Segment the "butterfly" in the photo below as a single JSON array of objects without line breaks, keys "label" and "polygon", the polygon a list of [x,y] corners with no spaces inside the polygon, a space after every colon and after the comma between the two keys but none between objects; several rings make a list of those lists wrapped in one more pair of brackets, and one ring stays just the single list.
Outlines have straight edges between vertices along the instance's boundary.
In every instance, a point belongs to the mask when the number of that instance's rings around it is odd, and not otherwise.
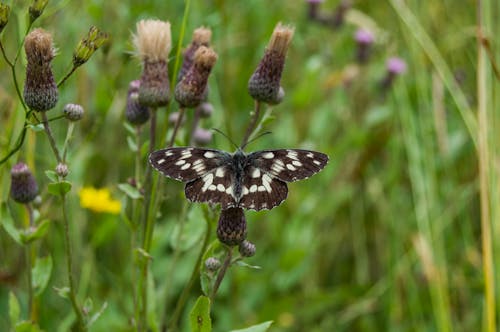
[{"label": "butterfly", "polygon": [[166,176],[186,183],[185,188],[185,195],[188,200],[194,202],[205,202],[211,204],[220,204],[223,210],[233,207],[256,210],[271,209],[279,205],[286,199],[288,192],[287,183],[308,178],[323,169],[328,162],[328,155],[310,150],[292,149],[264,150],[245,154],[240,148],[233,154],[220,150],[191,147],[174,147],[152,152],[149,157],[150,164],[157,170]]}]

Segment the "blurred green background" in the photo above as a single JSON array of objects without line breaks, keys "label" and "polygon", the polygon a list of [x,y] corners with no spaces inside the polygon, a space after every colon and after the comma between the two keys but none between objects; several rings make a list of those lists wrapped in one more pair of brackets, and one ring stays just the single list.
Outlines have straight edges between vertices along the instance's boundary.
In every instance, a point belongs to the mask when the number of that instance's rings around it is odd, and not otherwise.
[{"label": "blurred green background", "polygon": [[[273,132],[253,143],[248,150],[291,147],[319,150],[331,156],[329,166],[309,180],[289,185],[289,198],[273,211],[247,212],[249,240],[257,245],[257,254],[246,261],[263,269],[230,268],[211,312],[215,331],[227,331],[274,319],[273,331],[493,331],[490,318],[498,310],[484,299],[499,292],[484,285],[485,251],[498,258],[496,241],[488,248],[487,237],[498,238],[500,231],[497,218],[498,142],[495,136],[498,82],[485,55],[479,58],[476,37],[476,1],[399,1],[353,1],[342,26],[334,28],[308,20],[306,1],[259,1],[191,0],[183,46],[189,44],[193,29],[203,25],[213,30],[212,45],[219,57],[210,80],[210,101],[216,109],[212,117],[201,124],[206,128],[218,127],[239,143],[254,105],[246,86],[278,21],[296,26],[281,83],[287,93],[283,102],[273,107],[274,120],[266,127]],[[134,155],[127,146],[124,112],[129,81],[140,78],[140,61],[132,55],[131,35],[139,19],[154,18],[171,21],[173,41],[170,64],[172,74],[185,5],[184,1],[144,1],[90,0],[86,1],[51,1],[36,25],[52,32],[58,53],[52,64],[57,79],[70,68],[73,49],[92,24],[110,34],[110,43],[91,58],[61,87],[59,104],[51,113],[59,115],[65,103],[80,103],[86,110],[85,118],[77,125],[69,157],[73,190],[69,202],[80,299],[91,298],[96,311],[107,301],[108,307],[90,331],[128,331],[132,311],[131,288],[132,261],[129,230],[121,215],[97,213],[79,207],[78,190],[85,186],[109,188],[114,198],[128,203],[116,186],[133,176]],[[57,296],[54,288],[66,286],[63,233],[57,199],[47,193],[44,171],[56,167],[44,133],[29,132],[23,149],[0,169],[0,201],[8,203],[19,226],[24,212],[9,198],[9,168],[19,160],[29,163],[42,189],[41,215],[54,221],[47,237],[37,244],[38,256],[52,255],[55,265],[48,287],[38,300],[39,324],[46,331],[66,331],[73,318],[69,302]],[[204,224],[199,206],[190,204],[180,243],[176,240],[184,198],[182,184],[169,180],[162,182],[167,187],[156,226],[152,253],[158,310],[164,306],[168,317],[189,275],[200,247]],[[0,234],[0,331],[8,331],[8,293],[13,291],[25,307],[26,292],[23,250],[1,229]],[[2,156],[12,145],[24,119],[5,60],[0,59],[0,108]],[[28,1],[7,1],[13,8],[2,38],[7,54],[13,57],[25,30]],[[495,50],[500,26],[493,18],[500,14],[497,1],[479,3],[484,12],[485,35]],[[376,35],[368,63],[357,64],[355,33],[361,27]],[[385,91],[379,84],[387,74],[386,61],[395,55],[407,61],[407,70]],[[201,291],[198,284],[192,289],[181,330],[188,331],[187,314]],[[489,219],[481,226],[480,190],[485,188]],[[68,124],[61,120],[53,124],[57,142],[62,145]],[[231,144],[216,134],[210,147],[232,151]],[[340,1],[325,0],[321,6],[322,15],[331,15]],[[488,169],[480,168],[477,155],[485,143]],[[483,123],[476,118],[483,106],[489,121]],[[24,62],[16,68],[21,82],[24,78]],[[160,108],[159,121],[164,124],[168,114]],[[481,146],[480,132],[489,134]],[[480,183],[481,175],[486,176],[486,183]]]}]

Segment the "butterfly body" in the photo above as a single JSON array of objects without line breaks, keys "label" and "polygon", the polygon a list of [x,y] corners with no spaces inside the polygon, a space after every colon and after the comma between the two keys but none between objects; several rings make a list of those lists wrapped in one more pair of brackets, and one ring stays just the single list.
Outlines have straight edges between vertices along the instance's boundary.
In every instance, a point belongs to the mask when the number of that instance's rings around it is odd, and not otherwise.
[{"label": "butterfly body", "polygon": [[223,209],[238,207],[257,210],[270,209],[280,204],[287,197],[288,191],[286,182],[291,182],[307,178],[321,170],[328,163],[328,158],[325,154],[313,151],[296,149],[264,150],[246,154],[240,148],[232,154],[224,151],[191,147],[178,147],[155,151],[150,155],[149,160],[152,166],[166,176],[186,183],[185,192],[187,198],[194,202],[206,202],[212,204],[221,204]]}]

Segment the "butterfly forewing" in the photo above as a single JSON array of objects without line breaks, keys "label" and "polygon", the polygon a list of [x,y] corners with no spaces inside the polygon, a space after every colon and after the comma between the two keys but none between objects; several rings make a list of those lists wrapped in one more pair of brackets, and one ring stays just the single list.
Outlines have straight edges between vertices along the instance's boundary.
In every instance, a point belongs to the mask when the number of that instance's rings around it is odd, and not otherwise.
[{"label": "butterfly forewing", "polygon": [[152,166],[166,176],[180,181],[187,182],[194,180],[214,170],[218,167],[223,165],[231,158],[231,154],[218,150],[194,148],[171,148],[159,150],[151,153],[149,159]]},{"label": "butterfly forewing", "polygon": [[320,152],[297,149],[282,149],[278,150],[266,150],[250,153],[248,157],[251,164],[263,172],[268,173],[274,177],[283,181],[290,182],[296,181],[308,178],[318,172],[325,167],[328,162],[328,156]]}]

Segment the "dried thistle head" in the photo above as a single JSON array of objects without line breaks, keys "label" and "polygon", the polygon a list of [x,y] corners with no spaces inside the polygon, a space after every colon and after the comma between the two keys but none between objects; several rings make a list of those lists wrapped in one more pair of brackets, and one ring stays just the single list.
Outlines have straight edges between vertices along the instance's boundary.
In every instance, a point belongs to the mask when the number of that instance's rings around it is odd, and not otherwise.
[{"label": "dried thistle head", "polygon": [[274,104],[281,102],[285,91],[281,88],[280,83],[285,61],[287,51],[295,30],[291,27],[278,23],[274,30],[264,55],[256,69],[252,75],[248,83],[248,90],[250,95],[256,100],[267,103]]},{"label": "dried thistle head", "polygon": [[182,79],[192,65],[194,61],[194,57],[195,53],[200,46],[204,46],[209,47],[212,33],[210,29],[203,27],[201,27],[194,30],[192,40],[190,44],[183,53],[183,63],[178,76],[179,80]]},{"label": "dried thistle head", "polygon": [[168,104],[170,92],[167,63],[168,61],[168,55],[171,49],[171,36],[170,23],[157,20],[142,20],[137,23],[137,29],[136,33],[133,37],[133,42],[135,46],[137,54],[142,61],[143,67],[139,92],[139,102],[144,105],[150,107],[155,107],[164,106]]},{"label": "dried thistle head", "polygon": [[24,46],[27,58],[26,78],[24,90],[24,98],[28,107],[37,111],[46,111],[51,109],[56,105],[58,98],[58,91],[51,68],[51,62],[55,55],[55,51],[51,34],[40,28],[38,28],[29,33],[26,37]]},{"label": "dried thistle head", "polygon": [[150,116],[150,112],[148,107],[140,104],[138,99],[139,94],[140,82],[139,80],[134,80],[129,84],[129,88],[127,98],[125,116],[128,122],[135,125],[139,126],[145,123],[149,120]]}]

